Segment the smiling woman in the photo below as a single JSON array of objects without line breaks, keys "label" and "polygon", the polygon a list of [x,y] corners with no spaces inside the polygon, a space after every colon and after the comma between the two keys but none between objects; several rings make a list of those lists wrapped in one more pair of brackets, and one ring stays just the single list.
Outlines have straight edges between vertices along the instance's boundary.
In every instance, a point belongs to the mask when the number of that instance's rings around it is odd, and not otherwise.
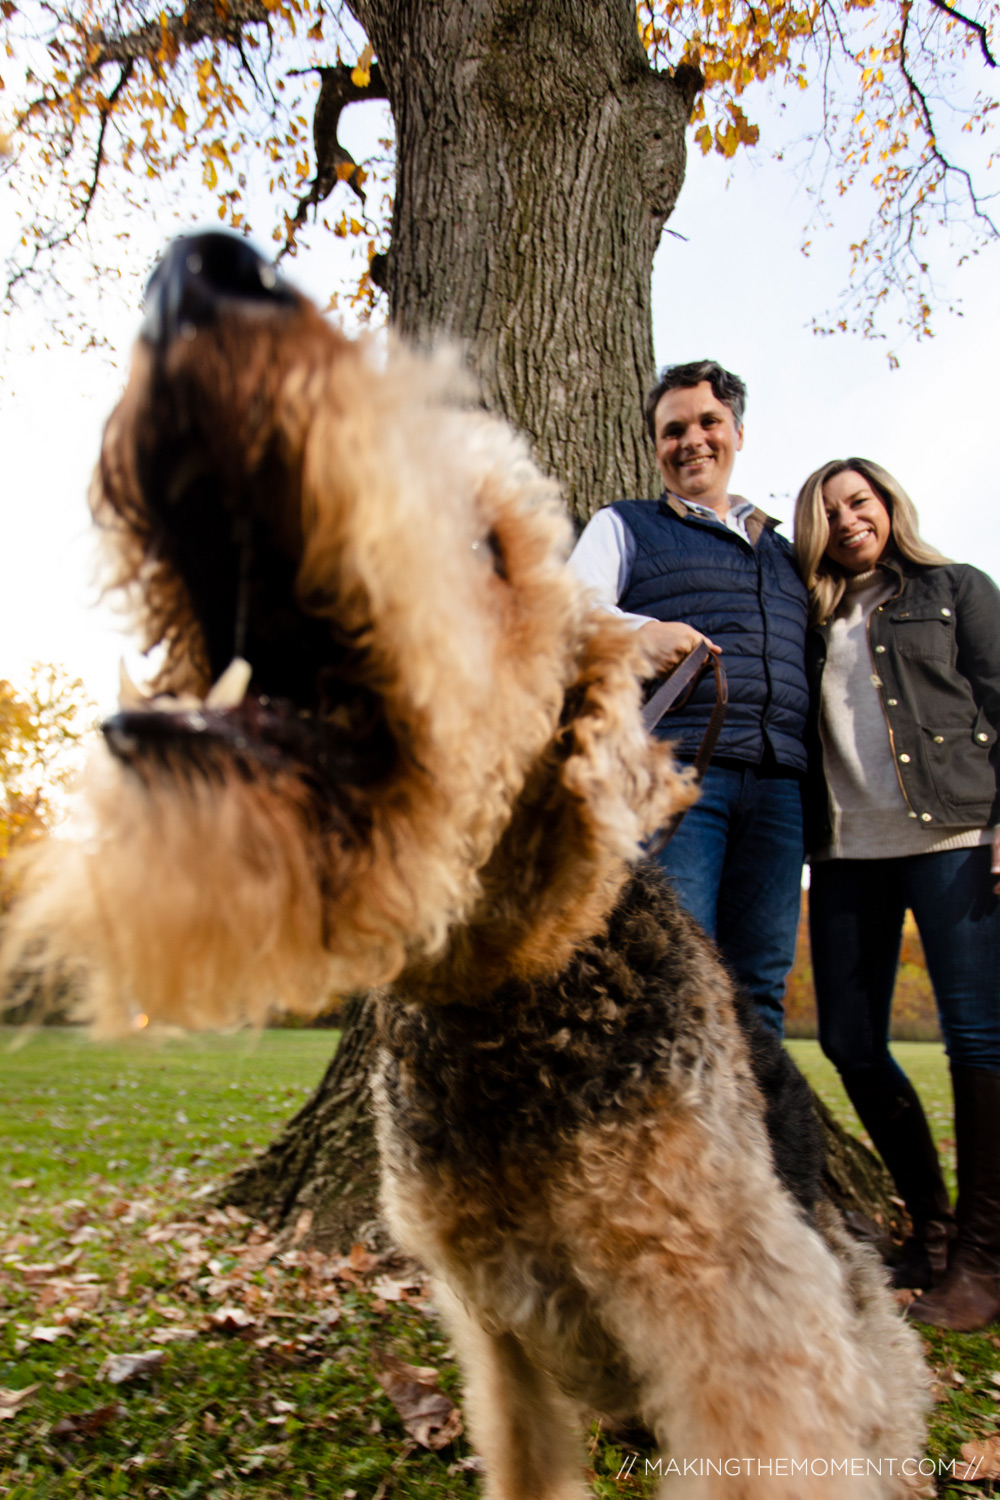
[{"label": "smiling woman", "polygon": [[[810,795],[807,799],[807,847],[811,849],[810,923],[820,1040],[906,1203],[914,1230],[894,1275],[897,1285],[928,1291],[909,1310],[918,1321],[966,1332],[983,1326],[1000,1313],[1000,1172],[994,1146],[1000,1127],[1000,796],[1000,592],[978,569],[950,562],[919,537],[916,513],[903,488],[879,465],[852,457],[827,464],[807,479],[796,504],[796,551],[810,593],[812,626],[806,648],[811,690]],[[920,1099],[888,1050],[889,1018],[906,908],[912,909],[923,943],[952,1069],[959,1184],[957,1215],[953,1215]]]},{"label": "smiling woman", "polygon": [[891,522],[886,504],[865,477],[854,469],[845,469],[827,480],[823,486],[823,502],[829,530],[829,539],[826,550],[828,557],[848,572],[861,572],[874,566],[883,555],[891,534]]}]

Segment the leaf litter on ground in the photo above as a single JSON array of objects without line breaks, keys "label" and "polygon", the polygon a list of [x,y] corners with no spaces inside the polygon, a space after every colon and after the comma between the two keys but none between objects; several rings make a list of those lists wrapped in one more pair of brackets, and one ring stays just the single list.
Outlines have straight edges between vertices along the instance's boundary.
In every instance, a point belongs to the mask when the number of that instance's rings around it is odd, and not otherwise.
[{"label": "leaf litter on ground", "polygon": [[[0,1489],[18,1496],[49,1495],[48,1481],[62,1470],[67,1477],[87,1452],[108,1485],[86,1493],[118,1494],[117,1474],[129,1473],[129,1495],[175,1494],[161,1483],[177,1458],[174,1402],[192,1379],[192,1365],[223,1361],[238,1345],[280,1385],[254,1402],[204,1402],[197,1423],[203,1442],[229,1451],[216,1470],[221,1480],[292,1472],[291,1440],[316,1437],[333,1467],[357,1478],[359,1496],[374,1496],[379,1486],[364,1483],[365,1470],[390,1475],[416,1496],[454,1494],[455,1474],[474,1478],[476,1463],[462,1440],[461,1414],[426,1358],[447,1356],[423,1270],[394,1251],[383,1254],[357,1243],[344,1255],[328,1255],[302,1244],[304,1234],[280,1237],[240,1212],[177,1199],[174,1185],[133,1199],[104,1182],[95,1185],[102,1201],[71,1199],[26,1216],[33,1229],[0,1226],[0,1316],[7,1315],[7,1348],[0,1337],[0,1379],[9,1376],[11,1354],[44,1379],[6,1379],[0,1390],[0,1417],[7,1432],[40,1404],[46,1412],[8,1457],[0,1450]],[[293,1383],[315,1366],[330,1367],[350,1399],[332,1401],[327,1411],[300,1397]],[[198,1465],[193,1427],[181,1437],[187,1472]],[[420,1474],[422,1451],[441,1471]],[[18,1463],[35,1476],[37,1488],[26,1487]],[[91,1398],[114,1385],[118,1400]],[[164,1432],[154,1438],[156,1416],[165,1417]],[[16,1491],[4,1482],[16,1472],[22,1480]],[[140,1416],[144,1436],[130,1437]],[[416,1488],[399,1478],[412,1470]],[[297,1495],[294,1476],[283,1492]],[[258,1440],[277,1431],[284,1441]],[[315,1493],[311,1479],[301,1493]]]},{"label": "leaf litter on ground", "polygon": [[[14,1500],[69,1500],[127,1496],[132,1500],[241,1500],[252,1482],[257,1500],[297,1500],[323,1493],[365,1500],[472,1500],[480,1466],[458,1424],[459,1377],[420,1267],[360,1244],[338,1257],[309,1248],[310,1218],[302,1215],[284,1238],[238,1211],[210,1206],[217,1160],[201,1147],[199,1160],[179,1175],[176,1151],[129,1180],[108,1169],[83,1175],[58,1162],[64,1195],[48,1202],[32,1176],[8,1174],[19,1186],[0,1205],[0,1332],[0,1492]],[[927,1333],[925,1346],[937,1380],[931,1454],[956,1461],[954,1476],[938,1483],[938,1495],[994,1494],[997,1464],[1000,1340],[995,1333],[970,1337]],[[627,1440],[596,1428],[592,1433],[588,1468],[598,1500],[630,1500],[650,1493],[641,1474],[617,1483]],[[101,1373],[111,1359],[156,1355],[157,1365],[113,1387]]]}]

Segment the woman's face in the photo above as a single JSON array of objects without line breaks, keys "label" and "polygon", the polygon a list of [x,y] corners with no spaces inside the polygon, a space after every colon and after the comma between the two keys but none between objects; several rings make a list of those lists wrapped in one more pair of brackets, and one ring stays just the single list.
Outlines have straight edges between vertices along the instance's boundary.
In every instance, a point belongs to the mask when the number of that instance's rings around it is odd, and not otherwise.
[{"label": "woman's face", "polygon": [[891,537],[891,521],[885,504],[866,479],[855,470],[846,470],[827,480],[823,487],[823,502],[829,525],[829,538],[824,555],[848,572],[861,573],[871,569],[883,555]]}]

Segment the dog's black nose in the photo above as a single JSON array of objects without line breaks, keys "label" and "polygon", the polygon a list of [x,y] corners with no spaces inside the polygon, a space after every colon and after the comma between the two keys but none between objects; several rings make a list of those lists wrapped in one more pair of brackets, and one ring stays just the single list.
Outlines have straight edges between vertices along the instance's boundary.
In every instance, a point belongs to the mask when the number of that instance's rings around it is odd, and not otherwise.
[{"label": "dog's black nose", "polygon": [[291,306],[298,302],[297,294],[246,240],[231,234],[215,232],[179,238],[171,244],[151,275],[145,294],[145,316],[140,335],[148,342],[162,346],[179,336],[190,337],[217,317],[221,306],[235,302]]}]

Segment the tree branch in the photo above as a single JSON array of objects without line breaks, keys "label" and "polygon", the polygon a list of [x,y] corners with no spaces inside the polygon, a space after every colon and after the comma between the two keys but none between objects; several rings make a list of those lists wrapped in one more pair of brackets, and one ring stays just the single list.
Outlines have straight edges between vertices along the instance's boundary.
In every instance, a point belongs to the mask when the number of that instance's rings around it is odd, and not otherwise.
[{"label": "tree branch", "polygon": [[269,25],[269,10],[262,0],[228,0],[225,5],[213,0],[193,0],[179,13],[165,12],[136,31],[109,36],[102,30],[95,31],[93,42],[102,49],[81,74],[82,78],[98,71],[109,62],[123,63],[155,58],[163,52],[168,41],[178,50],[192,47],[203,41],[220,41],[233,45],[239,44],[244,26],[250,25]]},{"label": "tree branch", "polygon": [[[223,6],[215,0],[194,0],[181,14],[166,12],[134,30],[109,33],[105,27],[99,26],[83,37],[87,44],[87,59],[64,92],[45,93],[28,103],[16,118],[16,126],[23,129],[38,115],[64,112],[67,101],[80,94],[85,85],[96,81],[106,66],[116,65],[131,71],[137,63],[146,62],[160,75],[172,60],[166,53],[190,49],[204,41],[222,42],[234,48],[245,61],[242,44],[245,25],[269,25],[268,10],[262,0],[231,0]],[[102,134],[108,113],[102,109]]]},{"label": "tree branch", "polygon": [[370,99],[385,99],[387,95],[383,76],[377,63],[372,63],[367,84],[357,84],[353,77],[354,70],[347,64],[292,70],[295,76],[314,72],[320,75],[320,90],[313,117],[313,137],[316,162],[316,171],[308,192],[300,201],[289,227],[282,255],[291,249],[297,229],[304,223],[309,207],[324,202],[339,181],[346,181],[364,205],[365,199],[359,166],[337,138],[342,110],[350,104]]},{"label": "tree branch", "polygon": [[76,225],[69,235],[86,222],[96,193],[104,160],[104,152],[103,145],[109,118],[120,95],[127,84],[135,64],[130,61],[122,66],[121,72],[117,83],[109,95],[105,104],[100,111],[101,121],[94,156],[94,172]]},{"label": "tree branch", "polygon": [[986,228],[991,237],[997,237],[1000,232],[991,217],[983,209],[976,193],[970,171],[955,165],[944,156],[937,143],[936,132],[927,98],[910,71],[907,55],[906,45],[913,0],[903,0],[899,66],[911,99],[923,124],[932,160],[936,162],[943,177],[957,176],[964,182],[967,195],[975,216]]},{"label": "tree branch", "polygon": [[982,24],[959,11],[945,0],[929,0],[932,6],[950,17],[960,22],[977,35],[984,60],[989,67],[996,68],[997,62],[989,49],[987,29]]}]

